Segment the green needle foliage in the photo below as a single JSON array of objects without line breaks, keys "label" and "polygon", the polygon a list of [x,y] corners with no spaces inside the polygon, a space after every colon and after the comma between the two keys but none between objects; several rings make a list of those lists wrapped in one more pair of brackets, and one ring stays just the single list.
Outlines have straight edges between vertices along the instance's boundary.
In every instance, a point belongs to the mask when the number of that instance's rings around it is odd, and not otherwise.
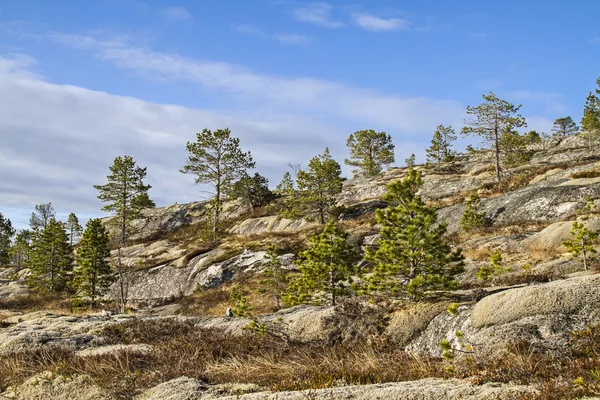
[{"label": "green needle foliage", "polygon": [[231,185],[243,176],[248,169],[254,168],[255,164],[250,153],[241,150],[239,138],[231,137],[231,132],[228,128],[214,131],[206,129],[197,134],[196,142],[188,142],[186,148],[189,154],[186,164],[180,172],[196,175],[195,182],[210,185],[213,189],[214,198],[213,205],[214,212],[213,221],[213,239],[217,240],[222,208],[223,196],[230,191]]},{"label": "green needle foliage", "polygon": [[106,293],[110,285],[114,280],[110,267],[109,261],[110,255],[108,235],[104,227],[99,219],[90,219],[87,223],[77,250],[76,258],[79,265],[74,271],[72,286],[79,295],[90,299],[90,308],[94,309],[96,299]]},{"label": "green needle foliage", "polygon": [[260,207],[266,205],[276,198],[276,196],[269,188],[268,183],[268,179],[258,173],[251,177],[245,172],[242,177],[232,186],[231,190],[230,197],[234,199],[241,198],[249,205],[253,208]]},{"label": "green needle foliage", "polygon": [[382,227],[380,232],[379,247],[376,251],[368,250],[364,259],[373,264],[373,274],[368,281],[368,290],[395,295],[406,293],[414,298],[421,298],[426,291],[455,289],[459,286],[454,277],[463,271],[463,257],[460,249],[453,251],[443,236],[446,231],[446,225],[437,222],[437,214],[435,210],[427,206],[417,193],[423,182],[421,172],[411,169],[406,178],[387,185],[388,193],[383,199],[395,205],[383,210],[377,210],[377,221]]},{"label": "green needle foliage", "polygon": [[299,201],[297,205],[300,209],[301,214],[317,219],[321,224],[325,223],[328,215],[333,214],[337,200],[336,197],[342,190],[341,168],[338,162],[333,159],[330,154],[328,147],[323,154],[312,158],[309,163],[307,170],[299,170],[297,175],[298,197]]},{"label": "green needle foliage", "polygon": [[29,220],[31,230],[35,233],[40,230],[45,229],[51,219],[56,217],[54,208],[51,203],[46,203],[44,204],[39,204],[35,206],[35,211],[31,215],[30,222]]},{"label": "green needle foliage", "polygon": [[81,224],[80,226],[78,218],[75,213],[70,213],[66,224],[66,228],[69,235],[70,243],[72,249],[81,234],[82,230]]},{"label": "green needle foliage", "polygon": [[588,146],[591,147],[596,144],[600,135],[600,100],[597,96],[590,92],[586,99],[583,112],[583,117],[581,121],[581,126],[584,136],[588,143]]},{"label": "green needle foliage", "polygon": [[127,241],[129,233],[127,228],[129,222],[139,216],[142,207],[140,207],[140,197],[146,195],[151,186],[143,184],[143,181],[146,176],[146,168],[138,167],[132,157],[126,155],[115,158],[113,165],[109,167],[111,174],[107,176],[108,182],[104,185],[93,185],[99,192],[98,198],[103,202],[108,203],[101,209],[106,212],[114,212],[118,215],[115,220],[118,224],[120,241],[123,246]]},{"label": "green needle foliage", "polygon": [[466,232],[485,227],[489,225],[488,220],[484,212],[480,210],[480,198],[475,194],[471,194],[466,201],[466,209],[463,213],[461,217],[461,229]]},{"label": "green needle foliage", "polygon": [[31,247],[31,232],[28,230],[21,230],[16,236],[10,252],[13,265],[19,268],[25,267],[29,263]]},{"label": "green needle foliage", "polygon": [[573,239],[564,241],[563,244],[568,250],[574,258],[578,258],[584,267],[587,272],[590,263],[594,261],[597,253],[595,247],[598,243],[599,232],[597,231],[587,229],[583,223],[575,221],[572,226],[571,234]]},{"label": "green needle foliage", "polygon": [[253,311],[251,306],[247,302],[245,294],[239,283],[232,286],[230,294],[229,302],[232,306],[232,311],[235,317],[247,317],[249,318],[253,316]]},{"label": "green needle foliage", "polygon": [[439,169],[442,162],[450,162],[454,157],[455,153],[452,149],[452,142],[457,139],[454,129],[450,126],[439,125],[434,132],[430,147],[426,151],[428,162],[436,164]]},{"label": "green needle foliage", "polygon": [[267,252],[265,263],[265,268],[263,274],[264,278],[260,282],[262,293],[266,293],[274,298],[276,307],[277,310],[281,309],[282,304],[281,303],[287,287],[289,283],[289,273],[281,264],[281,263],[277,247],[273,245]]},{"label": "green needle foliage", "polygon": [[466,111],[468,115],[472,115],[473,118],[465,120],[465,125],[462,130],[462,135],[473,135],[481,137],[487,143],[491,145],[495,155],[496,178],[499,183],[502,169],[501,162],[501,137],[504,132],[510,132],[517,128],[526,126],[525,118],[518,114],[521,105],[515,106],[507,101],[498,98],[494,93],[491,92],[487,95],[483,95],[484,102],[477,107],[468,106]]},{"label": "green needle foliage", "polygon": [[62,223],[51,218],[44,229],[39,232],[35,237],[30,255],[29,267],[31,272],[28,278],[28,284],[35,289],[44,292],[54,292],[66,290],[69,281],[72,268],[72,259],[71,255],[72,251],[67,233]]},{"label": "green needle foliage", "polygon": [[376,132],[373,130],[362,130],[351,134],[347,140],[347,146],[350,151],[350,159],[345,159],[345,164],[358,168],[353,170],[354,177],[364,176],[369,177],[379,175],[383,170],[384,166],[386,167],[394,163],[395,159],[394,152],[394,146],[390,135],[383,132]]},{"label": "green needle foliage", "polygon": [[0,266],[7,264],[9,262],[10,258],[11,240],[15,233],[15,230],[12,226],[10,219],[6,218],[0,212]]},{"label": "green needle foliage", "polygon": [[405,160],[406,167],[411,168],[413,168],[415,165],[416,161],[416,157],[414,153],[407,158]]},{"label": "green needle foliage", "polygon": [[486,281],[494,277],[499,276],[506,272],[509,272],[509,269],[505,268],[503,262],[503,258],[501,253],[494,253],[490,258],[490,264],[486,266],[482,266],[476,274],[476,276],[478,279]]},{"label": "green needle foliage", "polygon": [[553,136],[557,137],[562,138],[575,134],[579,131],[579,128],[569,115],[568,117],[557,118],[554,122],[552,129],[551,129]]},{"label": "green needle foliage", "polygon": [[360,257],[358,252],[348,241],[348,234],[333,222],[329,222],[321,234],[313,235],[310,239],[309,248],[299,254],[300,258],[297,264],[301,274],[298,278],[291,283],[285,298],[286,302],[292,305],[301,304],[314,304],[321,305],[325,304],[336,305],[339,297],[351,294],[350,284],[352,275],[357,272],[357,263]]}]

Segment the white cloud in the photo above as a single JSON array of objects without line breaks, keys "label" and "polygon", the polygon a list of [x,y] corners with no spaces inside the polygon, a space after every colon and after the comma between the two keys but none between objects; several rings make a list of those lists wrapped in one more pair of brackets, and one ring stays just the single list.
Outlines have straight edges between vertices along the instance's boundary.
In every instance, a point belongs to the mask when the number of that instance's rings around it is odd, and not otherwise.
[{"label": "white cloud", "polygon": [[387,31],[410,30],[412,26],[408,20],[400,18],[382,18],[369,14],[358,13],[352,15],[353,20],[357,26],[369,31]]},{"label": "white cloud", "polygon": [[295,8],[292,13],[296,20],[303,22],[311,23],[330,28],[339,28],[345,26],[345,24],[331,18],[331,12],[333,7],[327,3],[312,3],[305,6]]},{"label": "white cloud", "polygon": [[164,9],[164,13],[165,17],[169,22],[173,22],[190,21],[194,18],[192,16],[184,7],[176,6],[174,7],[169,7]]},{"label": "white cloud", "polygon": [[303,45],[307,43],[308,42],[308,38],[304,35],[298,34],[280,34],[276,36],[276,39],[281,43],[289,45]]}]

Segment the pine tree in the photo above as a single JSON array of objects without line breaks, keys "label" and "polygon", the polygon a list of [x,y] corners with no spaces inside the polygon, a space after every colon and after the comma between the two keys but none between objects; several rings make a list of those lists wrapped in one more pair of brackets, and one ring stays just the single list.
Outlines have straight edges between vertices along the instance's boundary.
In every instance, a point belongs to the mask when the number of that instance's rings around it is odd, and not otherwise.
[{"label": "pine tree", "polygon": [[73,248],[75,243],[79,238],[82,232],[82,228],[77,217],[75,213],[70,213],[66,225],[67,231],[69,235],[71,248]]},{"label": "pine tree", "polygon": [[0,266],[7,264],[10,260],[10,256],[11,240],[15,233],[15,230],[12,226],[10,219],[4,217],[0,211]]},{"label": "pine tree", "polygon": [[529,145],[533,144],[537,144],[542,142],[542,136],[536,131],[534,130],[530,130],[532,131],[527,132],[524,137],[525,142]]},{"label": "pine tree", "polygon": [[295,191],[294,182],[292,178],[290,173],[286,171],[283,176],[282,180],[281,181],[277,186],[275,190],[276,193],[282,196],[290,195],[291,194]]},{"label": "pine tree", "polygon": [[147,192],[142,192],[134,198],[133,197],[132,204],[133,208],[140,210],[152,208],[155,208],[156,206],[155,202],[150,198]]},{"label": "pine tree", "polygon": [[66,289],[70,279],[70,275],[72,267],[71,249],[68,236],[63,224],[51,218],[47,223],[45,228],[38,232],[32,244],[29,266],[31,272],[28,278],[28,284],[38,290],[45,292],[53,292],[62,291]]},{"label": "pine tree", "polygon": [[466,209],[463,213],[461,217],[461,229],[466,232],[476,229],[484,227],[488,225],[488,220],[484,212],[480,211],[480,198],[476,194],[472,194],[467,198],[466,203]]},{"label": "pine tree", "polygon": [[588,146],[591,147],[597,142],[600,136],[600,101],[597,96],[596,96],[590,92],[586,100],[583,113],[583,117],[581,123],[581,128],[585,137],[588,142]]},{"label": "pine tree", "polygon": [[267,252],[265,263],[265,268],[263,274],[264,278],[260,281],[261,287],[261,292],[273,296],[277,310],[281,309],[281,301],[289,282],[289,272],[283,268],[276,246],[271,246]]},{"label": "pine tree", "polygon": [[128,273],[131,266],[122,264],[121,248],[127,244],[130,233],[129,222],[139,216],[143,207],[140,203],[140,198],[145,195],[152,186],[145,185],[143,181],[146,176],[146,168],[138,167],[132,157],[126,155],[115,159],[113,165],[109,167],[111,174],[107,176],[108,182],[104,185],[93,185],[99,192],[98,198],[102,201],[107,203],[101,210],[108,212],[116,212],[115,220],[118,225],[118,234],[113,236],[113,243],[117,250],[117,261],[116,265],[119,281],[120,311],[124,314],[128,299],[129,277]]},{"label": "pine tree", "polygon": [[[299,193],[296,189],[291,175],[289,172],[285,172],[282,181],[277,186],[275,192],[278,195],[284,197],[278,214],[283,218],[293,219],[300,218],[302,215],[300,204]],[[300,169],[296,170],[300,172]]]},{"label": "pine tree", "polygon": [[518,112],[522,105],[516,106],[504,100],[498,98],[494,93],[491,92],[487,95],[483,95],[484,102],[476,107],[468,106],[466,111],[468,115],[473,115],[475,119],[469,119],[465,120],[465,125],[462,130],[462,135],[475,135],[482,138],[491,145],[495,155],[496,179],[500,182],[502,169],[500,155],[500,142],[502,134],[520,127],[526,126],[525,120]]},{"label": "pine tree", "polygon": [[526,137],[518,133],[518,132],[507,127],[500,137],[499,144],[501,155],[502,165],[508,167],[514,167],[528,162],[533,154],[533,152],[527,149],[527,141]]},{"label": "pine tree", "polygon": [[213,239],[217,240],[222,208],[223,197],[230,189],[231,184],[243,176],[248,169],[254,168],[255,164],[252,160],[250,152],[243,152],[238,138],[232,137],[229,129],[219,129],[213,132],[204,128],[201,133],[197,134],[196,142],[188,142],[186,148],[189,153],[186,165],[180,171],[187,174],[192,174],[196,176],[195,182],[212,185],[214,195],[213,206]]},{"label": "pine tree", "polygon": [[579,258],[587,272],[589,263],[595,260],[597,252],[595,248],[598,242],[599,231],[587,229],[583,223],[575,221],[572,226],[571,234],[573,239],[564,241],[563,244],[568,250],[574,258]]},{"label": "pine tree", "polygon": [[406,178],[388,185],[388,192],[383,199],[397,205],[376,212],[377,220],[381,226],[379,248],[374,251],[368,249],[364,259],[373,264],[373,274],[369,281],[369,290],[395,295],[406,292],[414,298],[421,298],[426,290],[441,290],[454,289],[459,286],[454,277],[463,271],[463,258],[460,249],[453,251],[443,236],[446,231],[446,225],[437,222],[437,214],[435,210],[427,206],[417,193],[423,183],[421,173],[411,168]]},{"label": "pine tree", "polygon": [[79,265],[74,271],[72,287],[76,290],[78,295],[86,297],[90,299],[90,308],[93,309],[97,298],[103,295],[108,289],[110,285],[114,280],[109,263],[110,252],[108,235],[100,219],[91,219],[87,222],[86,227],[77,250],[76,258]]},{"label": "pine tree", "polygon": [[47,203],[45,204],[39,204],[35,206],[35,211],[31,215],[30,221],[29,221],[31,229],[34,232],[45,229],[47,225],[52,218],[56,218],[55,211],[51,203]]},{"label": "pine tree", "polygon": [[345,159],[345,164],[356,167],[353,171],[355,177],[361,176],[368,177],[379,175],[383,170],[384,166],[386,167],[394,163],[395,159],[394,154],[394,146],[390,135],[383,132],[376,132],[373,130],[361,130],[350,135],[347,140],[347,146],[350,152],[350,159]]},{"label": "pine tree", "polygon": [[551,130],[553,134],[553,136],[563,138],[575,134],[579,131],[579,128],[569,115],[568,117],[559,118],[555,120],[553,126]]},{"label": "pine tree", "polygon": [[321,224],[326,223],[327,215],[331,213],[337,201],[336,196],[341,192],[342,188],[341,167],[331,156],[327,147],[324,154],[312,158],[309,163],[307,170],[299,170],[297,180],[299,205],[302,209],[302,213],[311,217],[316,217]]},{"label": "pine tree", "polygon": [[146,176],[146,168],[138,167],[132,157],[126,155],[115,158],[113,165],[109,167],[111,174],[107,176],[108,182],[104,185],[93,185],[99,192],[98,198],[107,204],[101,209],[106,212],[114,212],[118,215],[116,219],[119,227],[119,237],[123,245],[125,245],[129,236],[128,227],[129,222],[139,216],[140,208],[136,201],[142,194],[147,193],[151,186],[145,185],[143,181]]},{"label": "pine tree", "polygon": [[447,162],[451,161],[455,154],[451,147],[452,142],[457,139],[454,129],[450,126],[446,127],[443,125],[439,125],[434,132],[430,147],[426,151],[427,157],[427,161],[436,164],[439,169],[441,162]]},{"label": "pine tree", "polygon": [[273,201],[276,196],[269,188],[268,183],[268,179],[258,173],[251,177],[245,172],[242,177],[235,183],[233,185],[231,189],[230,197],[234,199],[241,198],[249,205],[253,208],[262,207]]},{"label": "pine tree", "polygon": [[229,302],[232,306],[232,311],[235,317],[247,317],[249,318],[253,316],[253,312],[252,307],[248,304],[245,293],[239,284],[233,285],[230,293]]},{"label": "pine tree", "polygon": [[13,265],[19,268],[23,268],[29,263],[31,247],[31,232],[28,230],[21,230],[16,236],[10,252]]},{"label": "pine tree", "polygon": [[405,160],[406,167],[411,168],[412,168],[415,166],[416,160],[415,154],[413,153],[407,158]]},{"label": "pine tree", "polygon": [[351,294],[349,286],[352,275],[357,272],[357,263],[359,259],[359,255],[355,248],[348,242],[348,234],[340,228],[333,222],[329,222],[322,233],[313,235],[309,241],[309,248],[299,254],[300,258],[296,263],[301,274],[289,287],[285,301],[293,305],[302,303],[317,304],[325,304],[336,305],[339,297]]}]

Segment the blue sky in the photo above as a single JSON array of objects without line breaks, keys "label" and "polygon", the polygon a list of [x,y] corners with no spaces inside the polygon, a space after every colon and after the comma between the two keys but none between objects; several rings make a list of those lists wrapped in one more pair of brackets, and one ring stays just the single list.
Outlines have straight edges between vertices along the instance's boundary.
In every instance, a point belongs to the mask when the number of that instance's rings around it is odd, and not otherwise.
[{"label": "blue sky", "polygon": [[103,215],[92,184],[103,183],[114,156],[128,154],[148,169],[148,181],[158,205],[188,202],[204,197],[192,178],[179,173],[185,159],[185,143],[204,128],[228,127],[255,156],[258,170],[276,184],[289,163],[306,163],[328,145],[340,163],[346,155],[345,139],[358,129],[385,130],[395,140],[397,165],[413,152],[421,162],[435,125],[450,124],[460,130],[466,105],[478,105],[482,94],[491,91],[510,101],[523,104],[522,112],[532,129],[548,131],[554,119],[568,115],[579,121],[586,94],[594,88],[600,65],[600,1],[374,1],[352,2],[264,1],[20,0],[0,0],[0,177],[0,211],[23,228],[35,203],[52,202],[61,217],[73,211],[84,217]]}]

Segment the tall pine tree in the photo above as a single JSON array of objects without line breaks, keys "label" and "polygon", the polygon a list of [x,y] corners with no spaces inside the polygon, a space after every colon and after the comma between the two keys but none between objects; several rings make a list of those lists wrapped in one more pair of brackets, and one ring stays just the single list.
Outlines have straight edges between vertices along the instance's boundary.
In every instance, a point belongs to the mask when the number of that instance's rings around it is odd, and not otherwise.
[{"label": "tall pine tree", "polygon": [[324,154],[315,157],[310,160],[307,170],[302,170],[298,171],[297,180],[299,199],[299,204],[302,209],[302,213],[311,217],[316,217],[318,221],[322,224],[326,222],[328,214],[332,211],[337,201],[336,196],[341,192],[342,188],[341,167],[331,156],[327,147]]},{"label": "tall pine tree", "polygon": [[394,145],[390,135],[384,132],[377,132],[373,130],[362,130],[351,134],[347,140],[347,146],[350,152],[350,158],[345,160],[345,164],[358,168],[353,170],[355,177],[361,176],[368,177],[379,175],[383,170],[383,168],[393,164],[395,160],[394,151]]},{"label": "tall pine tree", "polygon": [[465,125],[462,130],[462,135],[474,135],[483,138],[491,147],[495,155],[496,180],[500,182],[502,169],[501,162],[501,137],[504,132],[512,131],[515,128],[526,126],[525,118],[518,114],[521,105],[515,106],[507,101],[498,98],[494,93],[491,92],[487,95],[483,95],[484,102],[478,106],[474,107],[468,106],[466,111],[468,115],[472,115],[473,118],[465,120]]},{"label": "tall pine tree", "polygon": [[103,295],[114,280],[109,263],[110,252],[109,247],[109,240],[107,232],[99,219],[91,219],[87,222],[86,227],[77,250],[76,258],[79,265],[74,271],[74,276],[72,285],[79,296],[83,296],[90,299],[90,308],[94,308],[97,298]]},{"label": "tall pine tree", "polygon": [[411,169],[407,177],[401,181],[394,182],[388,185],[388,193],[383,199],[395,205],[383,210],[378,210],[376,214],[378,222],[381,226],[378,250],[367,250],[365,259],[373,264],[373,274],[368,281],[370,290],[395,295],[407,293],[414,298],[422,297],[425,291],[454,289],[459,286],[454,277],[463,271],[463,258],[460,250],[453,251],[443,236],[446,231],[446,225],[437,222],[437,214],[435,210],[427,206],[417,193],[423,183],[421,173]]},{"label": "tall pine tree", "polygon": [[581,128],[590,148],[596,143],[600,137],[600,99],[591,92],[590,92],[586,99],[586,102],[584,106],[583,117],[581,123]]},{"label": "tall pine tree", "polygon": [[242,152],[239,139],[231,136],[231,132],[228,128],[214,131],[206,129],[197,134],[196,141],[187,143],[186,148],[189,154],[186,165],[179,171],[183,173],[195,175],[195,182],[209,185],[214,189],[210,192],[214,195],[213,202],[213,238],[217,240],[222,210],[222,204],[225,194],[229,192],[232,184],[243,176],[248,169],[254,168],[255,164],[249,152]]},{"label": "tall pine tree", "polygon": [[439,125],[434,132],[430,147],[426,151],[428,162],[435,163],[439,169],[442,162],[447,162],[451,161],[454,155],[454,151],[452,151],[452,142],[457,139],[454,129],[450,126]]},{"label": "tall pine tree", "polygon": [[71,277],[72,264],[71,249],[68,236],[63,224],[51,218],[47,223],[45,228],[37,234],[32,244],[32,248],[30,255],[29,267],[31,272],[28,278],[28,284],[37,290],[45,292],[56,292],[66,290]]},{"label": "tall pine tree", "polygon": [[39,204],[35,206],[35,210],[32,214],[29,222],[31,228],[34,233],[40,230],[45,229],[47,225],[52,218],[56,218],[55,211],[51,203],[46,203],[44,204]]},{"label": "tall pine tree", "polygon": [[310,239],[309,248],[300,253],[300,258],[297,264],[301,274],[290,286],[285,300],[291,304],[299,304],[303,303],[314,304],[325,304],[336,305],[339,297],[351,294],[349,285],[352,277],[357,271],[357,263],[359,259],[359,255],[355,248],[348,242],[348,234],[340,228],[333,222],[329,222],[321,234],[313,235]]},{"label": "tall pine tree", "polygon": [[579,128],[569,115],[568,117],[557,118],[554,122],[553,126],[551,130],[553,134],[553,136],[557,137],[562,138],[575,134],[579,131]]},{"label": "tall pine tree", "polygon": [[75,213],[70,213],[66,224],[66,228],[69,235],[71,248],[73,248],[75,244],[81,235],[82,229],[81,224],[80,226],[78,218]]},{"label": "tall pine tree", "polygon": [[8,263],[10,259],[9,254],[10,256],[11,240],[15,233],[15,230],[12,226],[11,220],[5,217],[0,212],[0,266],[4,265]]}]

